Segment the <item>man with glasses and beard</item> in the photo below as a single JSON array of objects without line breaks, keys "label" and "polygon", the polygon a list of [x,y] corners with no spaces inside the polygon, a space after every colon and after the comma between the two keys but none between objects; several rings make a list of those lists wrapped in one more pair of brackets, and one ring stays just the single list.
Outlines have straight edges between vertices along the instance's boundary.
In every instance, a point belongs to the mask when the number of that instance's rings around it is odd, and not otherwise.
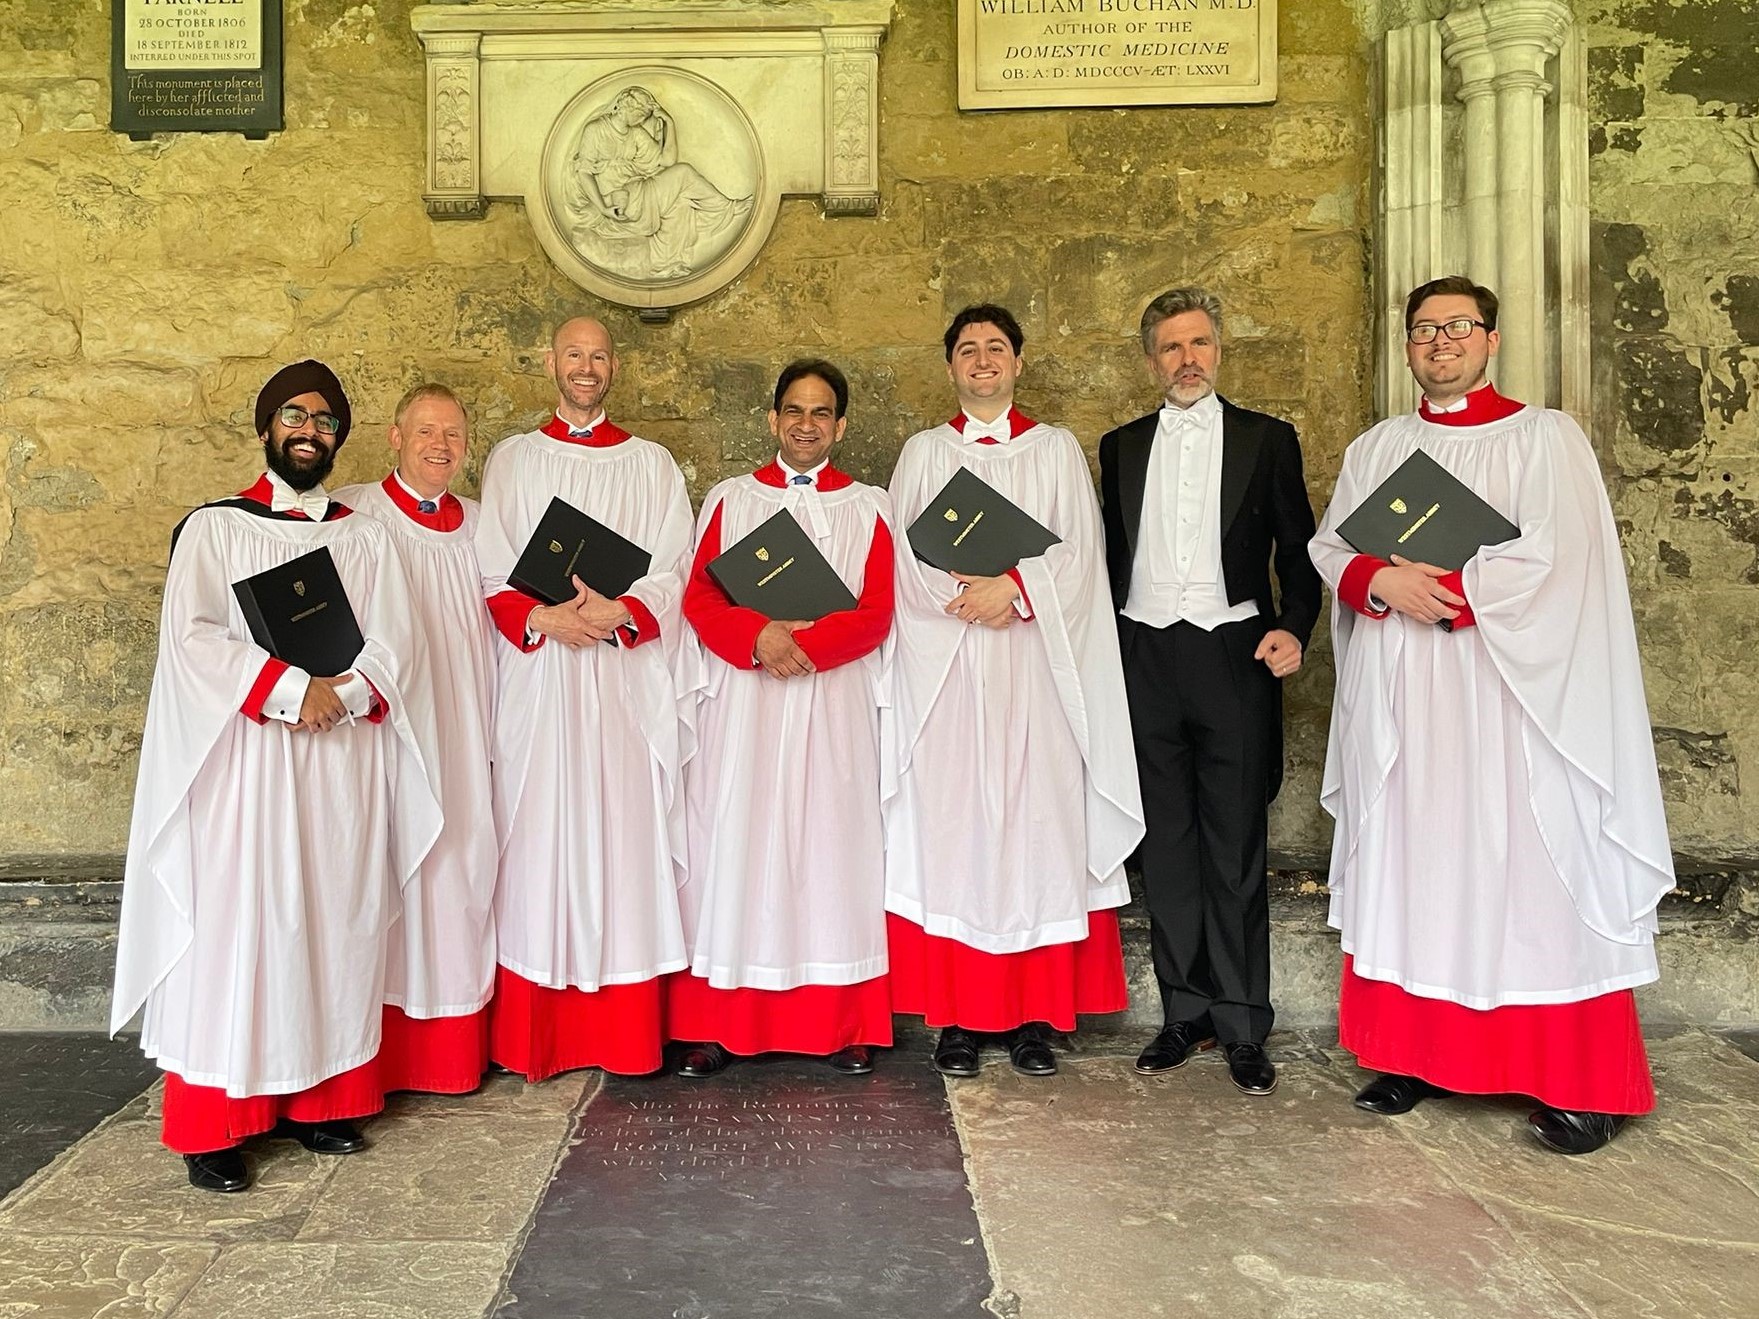
[{"label": "man with glasses and beard", "polygon": [[[494,804],[501,851],[495,902],[499,967],[490,1017],[490,1054],[493,1061],[534,1081],[586,1065],[624,1074],[652,1073],[662,1065],[664,977],[687,966],[676,890],[686,856],[681,768],[692,747],[696,652],[685,641],[680,610],[694,526],[683,476],[667,449],[618,428],[602,407],[618,366],[609,334],[600,322],[577,317],[557,328],[544,363],[559,392],[553,416],[538,430],[505,438],[491,451],[484,473],[477,547],[491,614],[506,643],[497,647],[498,691],[494,737]],[[576,596],[551,606],[507,585],[520,553],[555,496],[649,552],[649,572],[610,599],[575,578]]]},{"label": "man with glasses and beard", "polygon": [[[127,856],[112,1028],[119,1031],[143,1005],[141,1048],[166,1071],[161,1138],[186,1158],[189,1181],[203,1190],[242,1191],[250,1181],[239,1147],[249,1136],[272,1131],[321,1154],[352,1153],[365,1145],[351,1121],[383,1107],[377,1070],[386,932],[396,910],[397,888],[413,874],[438,833],[439,816],[402,696],[415,641],[407,586],[384,527],[328,499],[321,484],[349,430],[351,410],[338,378],[310,359],[277,372],[257,398],[255,417],[267,470],[248,490],[192,512],[174,533]],[[313,675],[276,659],[254,642],[231,585],[321,547],[328,549],[366,643],[349,671],[333,677]]]},{"label": "man with glasses and beard", "polygon": [[[1407,364],[1424,393],[1417,411],[1381,422],[1348,446],[1331,506],[1311,543],[1312,559],[1335,594],[1333,641],[1337,680],[1321,802],[1335,818],[1330,917],[1345,950],[1339,1013],[1340,1043],[1381,1074],[1356,1096],[1356,1106],[1383,1115],[1402,1115],[1424,1099],[1452,1093],[1528,1095],[1540,1101],[1528,1128],[1543,1145],[1568,1155],[1595,1151],[1655,1101],[1632,988],[1657,978],[1655,910],[1674,878],[1620,542],[1593,447],[1571,416],[1502,397],[1486,378],[1499,344],[1496,295],[1461,275],[1420,285],[1406,301]],[[1356,553],[1336,528],[1419,448],[1520,528],[1517,537],[1480,548],[1461,570]]]}]

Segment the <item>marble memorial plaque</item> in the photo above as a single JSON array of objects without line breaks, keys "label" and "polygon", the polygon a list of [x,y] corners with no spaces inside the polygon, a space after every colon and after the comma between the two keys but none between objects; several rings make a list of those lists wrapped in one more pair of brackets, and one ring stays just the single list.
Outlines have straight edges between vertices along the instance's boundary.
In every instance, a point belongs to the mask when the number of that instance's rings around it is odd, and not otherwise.
[{"label": "marble memorial plaque", "polygon": [[1277,99],[1277,0],[958,0],[958,68],[960,109],[1260,103]]},{"label": "marble memorial plaque", "polygon": [[156,132],[238,132],[256,139],[283,128],[281,0],[112,0],[112,128],[140,140]]},{"label": "marble memorial plaque", "polygon": [[547,1319],[586,1314],[662,1319],[684,1314],[831,1316],[863,1315],[873,1319],[981,1319],[992,1283],[943,1084],[921,1061],[901,1062],[862,1080],[838,1079],[817,1062],[793,1061],[740,1065],[707,1081],[611,1078],[584,1114],[508,1284],[513,1300],[500,1319]]}]

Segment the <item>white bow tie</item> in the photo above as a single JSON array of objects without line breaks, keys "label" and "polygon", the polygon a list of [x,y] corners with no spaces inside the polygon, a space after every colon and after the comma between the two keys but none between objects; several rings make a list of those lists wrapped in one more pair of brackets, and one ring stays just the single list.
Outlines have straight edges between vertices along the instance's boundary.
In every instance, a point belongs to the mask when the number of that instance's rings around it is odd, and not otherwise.
[{"label": "white bow tie", "polygon": [[991,423],[983,424],[967,421],[962,433],[963,440],[968,443],[974,443],[984,439],[989,439],[1004,443],[1010,438],[1011,428],[1007,418],[1003,417]]},{"label": "white bow tie", "polygon": [[331,502],[321,486],[304,493],[276,487],[271,503],[271,510],[278,512],[300,512],[313,521],[322,521]]},{"label": "white bow tie", "polygon": [[1207,412],[1200,412],[1197,405],[1186,408],[1181,408],[1166,404],[1160,410],[1162,419],[1175,426],[1190,424],[1203,424],[1206,420]]}]

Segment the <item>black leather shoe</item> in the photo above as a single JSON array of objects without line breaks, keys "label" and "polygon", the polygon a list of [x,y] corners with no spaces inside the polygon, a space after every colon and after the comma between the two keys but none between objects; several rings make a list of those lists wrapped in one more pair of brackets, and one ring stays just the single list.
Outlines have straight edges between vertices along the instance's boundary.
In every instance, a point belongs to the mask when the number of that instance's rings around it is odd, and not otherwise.
[{"label": "black leather shoe", "polygon": [[1049,1042],[1048,1027],[1038,1023],[1030,1023],[1019,1028],[1012,1033],[1009,1043],[1009,1057],[1011,1066],[1019,1074],[1032,1077],[1053,1076],[1057,1070],[1057,1063]]},{"label": "black leather shoe", "polygon": [[955,1026],[948,1026],[941,1031],[932,1056],[932,1065],[941,1074],[954,1077],[975,1077],[980,1072],[980,1056],[977,1038],[970,1032]]},{"label": "black leather shoe", "polygon": [[187,1168],[189,1182],[194,1188],[221,1193],[236,1193],[246,1191],[250,1185],[250,1178],[242,1155],[237,1148],[184,1156]]},{"label": "black leather shoe", "polygon": [[1529,1128],[1538,1140],[1550,1149],[1569,1155],[1587,1154],[1599,1149],[1611,1141],[1627,1120],[1624,1116],[1589,1111],[1569,1110],[1546,1107],[1533,1112],[1528,1119]]},{"label": "black leather shoe", "polygon": [[1247,1041],[1238,1041],[1224,1045],[1231,1081],[1242,1092],[1253,1095],[1268,1095],[1274,1091],[1278,1082],[1277,1072],[1261,1044]]},{"label": "black leather shoe", "polygon": [[828,1066],[837,1073],[848,1076],[857,1076],[870,1074],[875,1070],[871,1047],[864,1045],[851,1045],[829,1056],[826,1060]]},{"label": "black leather shoe", "polygon": [[1451,1096],[1452,1092],[1415,1077],[1396,1074],[1382,1074],[1362,1089],[1353,1100],[1356,1107],[1384,1116],[1408,1114],[1422,1099]]},{"label": "black leather shoe", "polygon": [[729,1066],[733,1056],[722,1046],[714,1041],[690,1045],[683,1053],[676,1071],[679,1076],[694,1078],[704,1078],[715,1074]]},{"label": "black leather shoe", "polygon": [[1214,1047],[1216,1040],[1213,1029],[1207,1020],[1186,1020],[1166,1025],[1140,1053],[1135,1064],[1135,1071],[1145,1075],[1162,1074],[1182,1067],[1193,1050],[1201,1051]]},{"label": "black leather shoe", "polygon": [[328,1155],[341,1155],[359,1152],[367,1148],[367,1141],[350,1121],[340,1120],[311,1123],[297,1122],[290,1119],[281,1119],[270,1134],[274,1138],[294,1139],[310,1152]]}]

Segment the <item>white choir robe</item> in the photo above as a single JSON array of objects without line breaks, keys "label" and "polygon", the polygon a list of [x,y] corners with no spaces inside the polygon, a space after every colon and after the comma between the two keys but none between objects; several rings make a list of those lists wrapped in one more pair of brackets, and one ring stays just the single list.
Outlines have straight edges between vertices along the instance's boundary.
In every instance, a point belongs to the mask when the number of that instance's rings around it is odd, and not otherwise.
[{"label": "white choir robe", "polygon": [[[902,1011],[924,1011],[920,996],[900,973],[899,934],[915,939],[906,926],[991,957],[1086,945],[1091,927],[1109,945],[1104,976],[1113,988],[1075,1010],[1117,1010],[1124,1006],[1114,909],[1130,899],[1123,866],[1143,835],[1144,825],[1115,623],[1105,568],[1099,510],[1086,457],[1069,431],[1033,422],[1014,411],[1009,440],[995,444],[965,441],[960,419],[911,436],[900,454],[890,488],[898,535],[894,705],[888,724],[885,800],[888,911],[902,919],[892,922],[894,1003]],[[903,531],[961,466],[968,468],[1054,532],[1062,542],[1015,569],[1033,616],[1002,629],[966,624],[943,611],[961,588],[954,578],[915,559]],[[951,1002],[926,1012],[931,1022],[991,1031],[1039,1019],[1069,1029],[1076,997],[1036,1011],[1028,1000],[1008,1008]]]},{"label": "white choir robe", "polygon": [[[660,1066],[662,976],[688,965],[676,897],[686,853],[682,767],[695,742],[693,708],[701,678],[695,650],[683,634],[680,605],[692,536],[692,516],[682,474],[666,449],[603,422],[588,440],[572,441],[554,418],[543,430],[509,437],[493,448],[485,468],[477,549],[492,613],[508,644],[498,645],[493,784],[500,857],[495,905],[500,975],[491,1016],[491,1053],[496,1061],[533,1079],[582,1065],[643,1074]],[[650,552],[651,570],[622,597],[640,628],[624,630],[620,645],[567,646],[542,638],[527,646],[523,626],[535,601],[507,587],[507,578],[543,512],[556,495]]]},{"label": "white choir robe", "polygon": [[[669,1032],[674,1038],[717,1041],[740,1055],[778,1050],[828,1055],[852,1044],[890,1045],[880,787],[880,711],[885,702],[894,563],[887,494],[826,466],[808,488],[783,484],[787,474],[774,461],[756,473],[721,482],[705,498],[684,612],[702,646],[707,685],[697,712],[699,748],[685,769],[690,860],[679,896],[692,972],[673,979]],[[783,509],[798,520],[859,602],[794,634],[816,668],[810,675],[778,680],[753,663],[754,642],[768,618],[732,604],[706,571],[714,558]]]},{"label": "white choir robe", "polygon": [[[379,1050],[386,934],[398,908],[398,890],[417,870],[440,830],[440,814],[406,702],[405,674],[420,661],[408,587],[384,526],[366,517],[276,520],[233,508],[203,507],[187,518],[171,556],[129,840],[111,1031],[115,1032],[143,1006],[141,1048],[184,1087],[203,1087],[232,1101],[261,1096],[293,1096],[370,1064]],[[386,707],[383,725],[360,718],[317,733],[240,712],[258,708],[283,666],[253,641],[231,584],[321,547],[328,548],[366,641],[353,669],[368,680]],[[277,1110],[270,1104],[261,1123],[206,1145],[216,1149],[271,1124]],[[167,1089],[166,1128],[174,1127],[173,1092]]]},{"label": "white choir robe", "polygon": [[337,500],[384,523],[404,564],[426,662],[406,686],[410,706],[423,714],[415,723],[444,818],[441,834],[416,875],[404,886],[401,918],[391,932],[386,964],[386,1021],[379,1065],[386,1088],[459,1093],[476,1088],[487,1062],[487,1005],[495,980],[495,940],[492,907],[498,857],[490,781],[490,742],[495,685],[495,635],[483,596],[473,537],[480,514],[477,502],[445,493],[435,514],[423,514],[394,472],[382,482],[347,487],[334,493]]}]

